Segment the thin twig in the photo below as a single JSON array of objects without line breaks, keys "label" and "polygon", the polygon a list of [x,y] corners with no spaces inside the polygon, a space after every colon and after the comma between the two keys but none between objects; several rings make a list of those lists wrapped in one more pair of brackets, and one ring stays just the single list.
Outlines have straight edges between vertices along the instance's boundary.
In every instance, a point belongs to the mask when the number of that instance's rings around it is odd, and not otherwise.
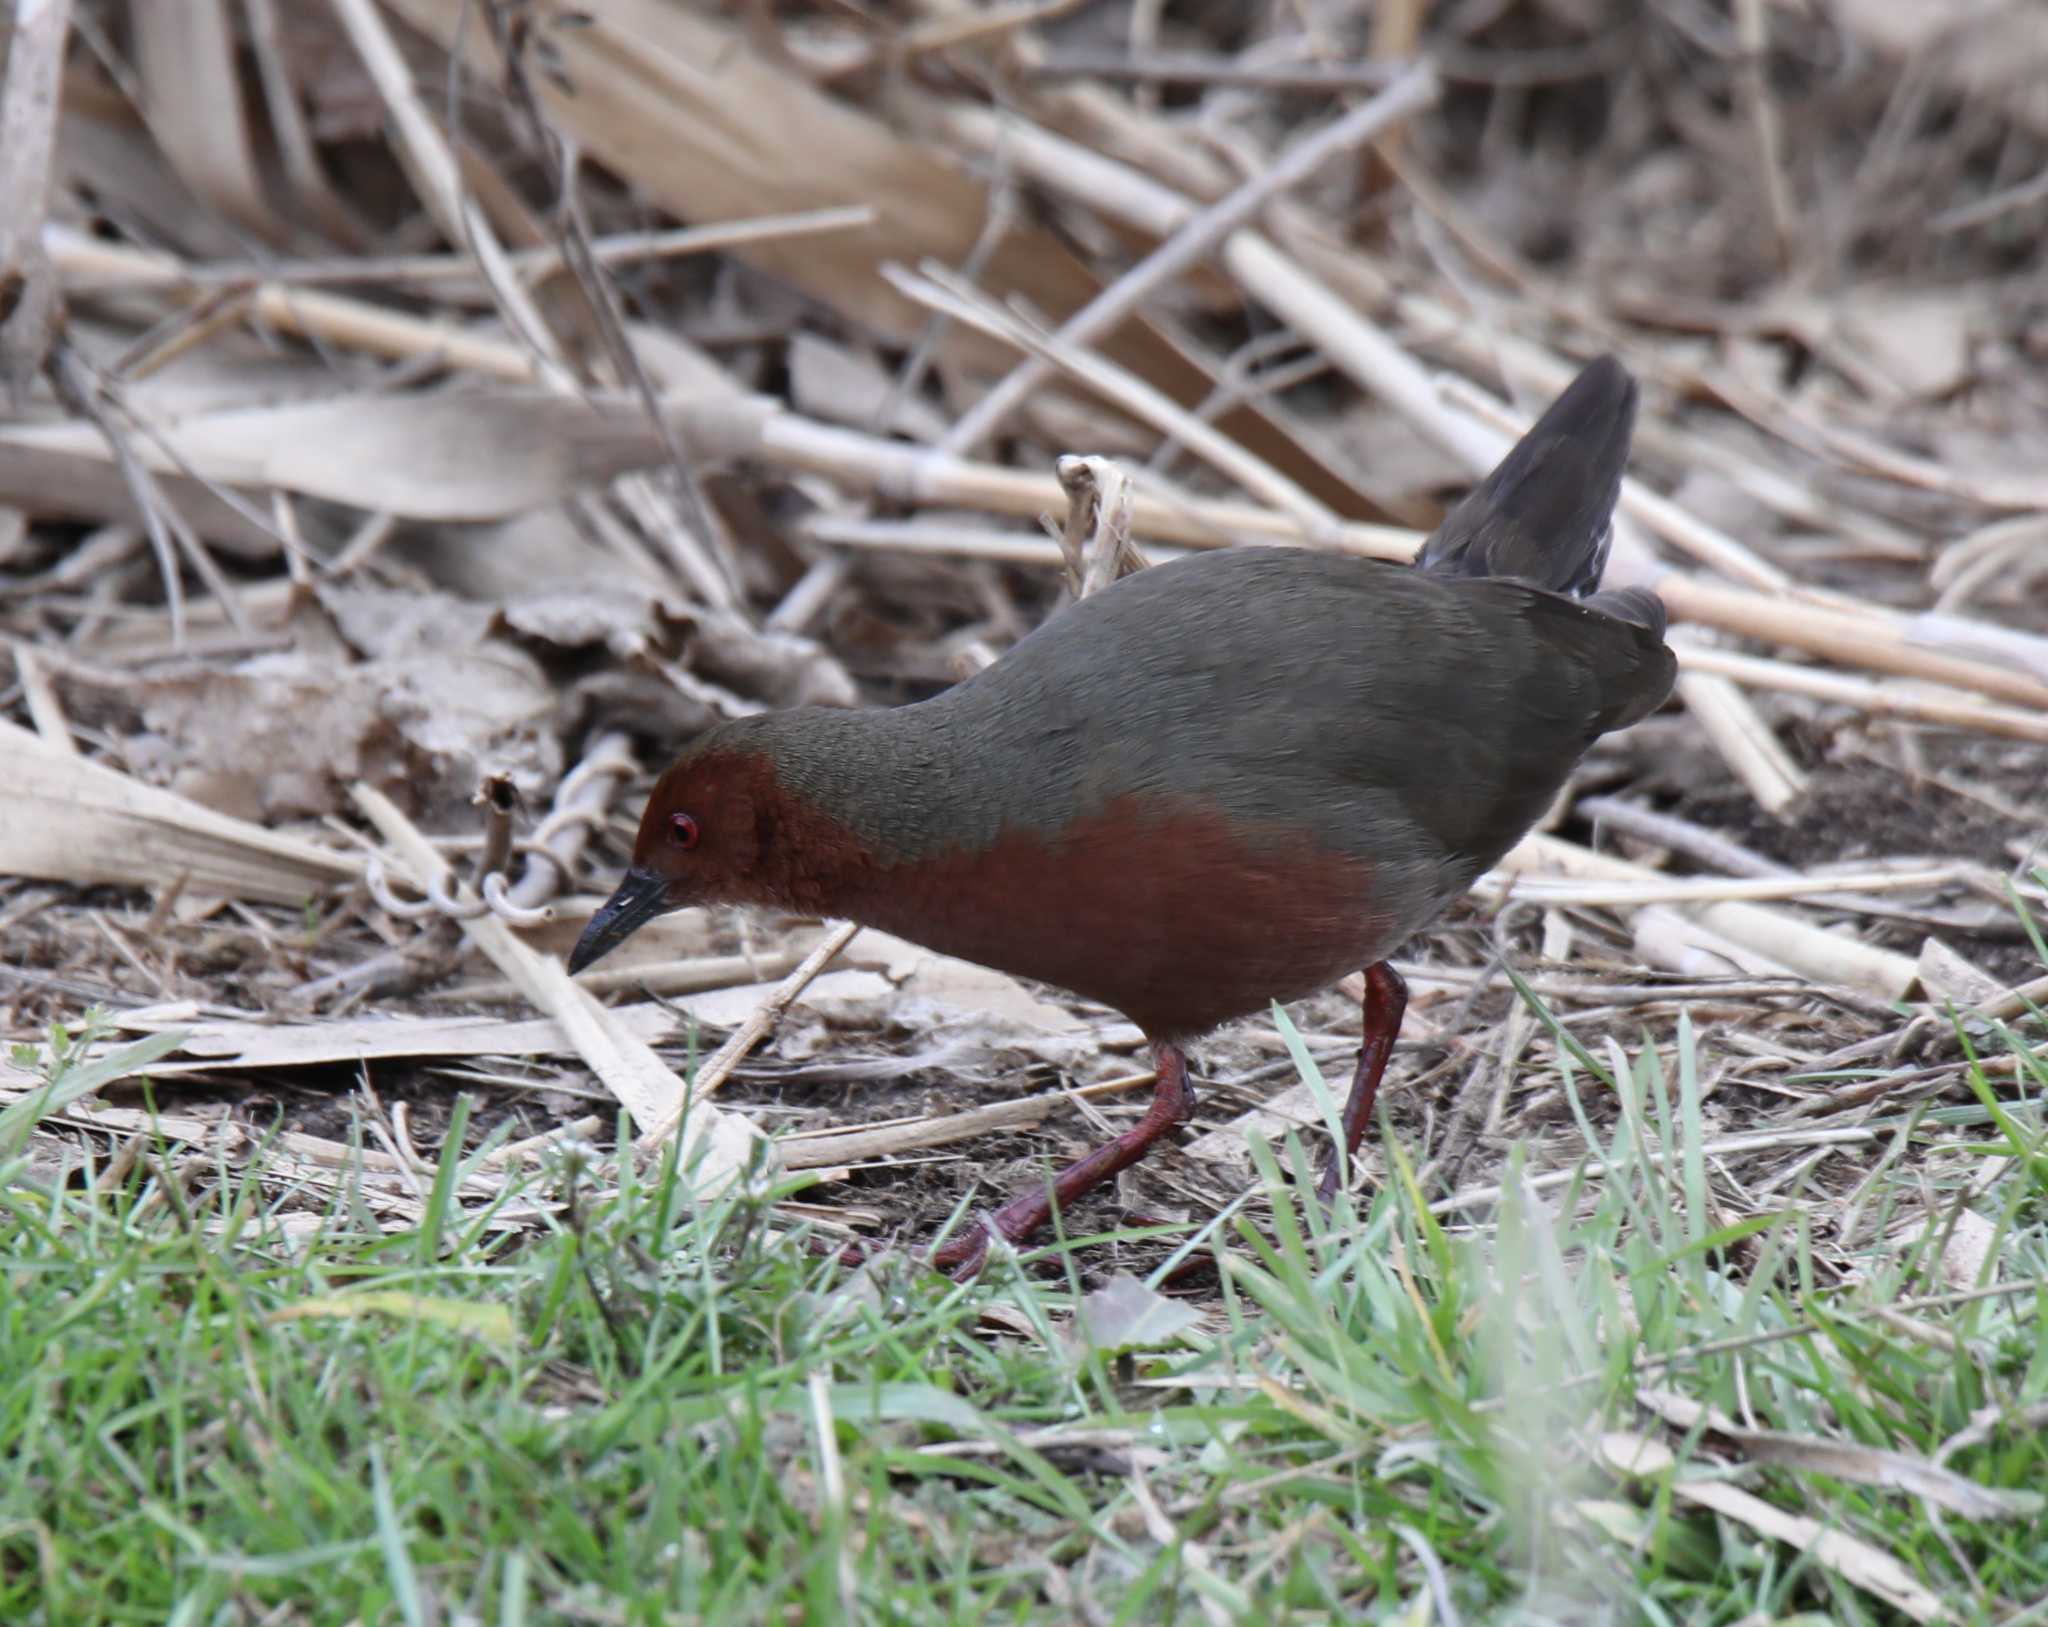
[{"label": "thin twig", "polygon": [[697,1111],[718,1090],[749,1051],[764,1038],[793,1001],[860,930],[858,924],[844,921],[823,939],[707,1061],[692,1076],[683,1105],[642,1132],[637,1143],[643,1148],[657,1148],[674,1133],[684,1110]]},{"label": "thin twig", "polygon": [[58,126],[59,93],[70,26],[71,0],[46,0],[16,6],[7,43],[5,78],[0,83],[0,379],[11,402],[19,408],[40,372],[59,327],[61,304],[58,282],[42,240]]}]

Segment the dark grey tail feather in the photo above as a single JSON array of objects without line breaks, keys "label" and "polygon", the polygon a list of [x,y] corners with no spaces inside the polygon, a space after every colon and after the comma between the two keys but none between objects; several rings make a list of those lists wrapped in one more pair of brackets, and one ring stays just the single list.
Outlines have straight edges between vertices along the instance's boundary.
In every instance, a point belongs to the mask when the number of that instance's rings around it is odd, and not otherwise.
[{"label": "dark grey tail feather", "polygon": [[1638,396],[1635,380],[1615,358],[1603,355],[1587,365],[1481,484],[1452,510],[1416,558],[1418,568],[1450,575],[1516,579],[1555,592],[1583,598],[1598,588],[1611,540],[1611,521],[1630,444]]}]

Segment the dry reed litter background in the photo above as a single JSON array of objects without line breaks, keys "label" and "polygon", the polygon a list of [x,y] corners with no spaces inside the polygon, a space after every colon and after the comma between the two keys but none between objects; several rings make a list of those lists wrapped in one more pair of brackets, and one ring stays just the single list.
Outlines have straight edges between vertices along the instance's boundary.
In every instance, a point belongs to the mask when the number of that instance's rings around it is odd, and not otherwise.
[{"label": "dry reed litter background", "polygon": [[[19,1042],[104,1005],[123,1039],[175,1030],[148,1105],[132,1080],[70,1103],[31,1144],[48,1166],[152,1128],[207,1172],[247,1162],[309,1201],[342,1182],[395,1221],[418,1211],[456,1094],[514,1133],[492,1162],[512,1170],[557,1138],[677,1134],[686,1054],[713,1052],[682,1127],[718,1173],[764,1155],[829,1175],[789,1212],[830,1233],[918,1236],[978,1180],[1006,1186],[1143,1102],[1133,1029],[1057,994],[819,923],[686,912],[571,986],[559,959],[621,863],[651,768],[712,719],[766,707],[911,699],[969,672],[1058,606],[1064,557],[1290,542],[1397,558],[1586,355],[1617,352],[1646,386],[1614,575],[1665,594],[1685,672],[1673,706],[1594,755],[1542,830],[1401,963],[1416,993],[1388,1100],[1441,1213],[1485,1215],[1510,1143],[1567,1172],[1585,1151],[1555,1080],[1561,1034],[1594,1052],[1697,1032],[1717,1198],[1732,1220],[1801,1182],[1824,1260],[1855,1270],[1871,1115],[1963,1093],[1963,1037],[2030,1018],[2048,987],[2022,917],[2042,902],[2048,727],[2048,16],[2030,1],[1389,0],[1328,6],[499,4],[478,0],[53,0],[15,12],[0,115],[0,840],[0,1025]],[[1319,1122],[1271,1022],[1216,1037],[1197,1132],[1123,1183],[1128,1213],[1199,1218],[1244,1188],[1247,1128]],[[1336,993],[1293,1013],[1317,1056],[1355,1045],[1356,1008]],[[1946,1244],[1953,1278],[1976,1281],[1984,1239],[1965,1223]],[[1514,997],[1513,969],[1556,1014],[1552,1029]],[[1927,1167],[1968,1170],[1962,1138]]]}]

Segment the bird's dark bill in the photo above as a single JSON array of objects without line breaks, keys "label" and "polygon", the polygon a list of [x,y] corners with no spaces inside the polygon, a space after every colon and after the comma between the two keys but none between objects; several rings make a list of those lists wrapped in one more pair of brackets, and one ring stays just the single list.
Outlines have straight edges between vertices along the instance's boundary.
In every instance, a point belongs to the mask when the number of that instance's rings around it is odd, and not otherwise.
[{"label": "bird's dark bill", "polygon": [[649,870],[629,869],[615,892],[590,920],[568,959],[568,972],[577,973],[611,951],[651,919],[667,911],[665,880]]}]

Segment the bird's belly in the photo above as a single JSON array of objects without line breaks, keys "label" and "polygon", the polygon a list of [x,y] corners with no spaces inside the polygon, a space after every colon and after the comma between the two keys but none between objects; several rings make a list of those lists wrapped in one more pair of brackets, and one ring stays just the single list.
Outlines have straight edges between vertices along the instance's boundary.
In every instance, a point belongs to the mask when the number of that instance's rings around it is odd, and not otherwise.
[{"label": "bird's belly", "polygon": [[1270,821],[1254,826],[1195,807],[1130,806],[1125,800],[1051,835],[1010,828],[990,847],[883,870],[850,906],[855,918],[963,958],[1064,987],[1122,1011],[1154,1037],[1188,1037],[1278,1000],[1298,998],[1382,957],[1430,917],[1440,904],[1416,868],[1331,851],[1294,827]]}]

